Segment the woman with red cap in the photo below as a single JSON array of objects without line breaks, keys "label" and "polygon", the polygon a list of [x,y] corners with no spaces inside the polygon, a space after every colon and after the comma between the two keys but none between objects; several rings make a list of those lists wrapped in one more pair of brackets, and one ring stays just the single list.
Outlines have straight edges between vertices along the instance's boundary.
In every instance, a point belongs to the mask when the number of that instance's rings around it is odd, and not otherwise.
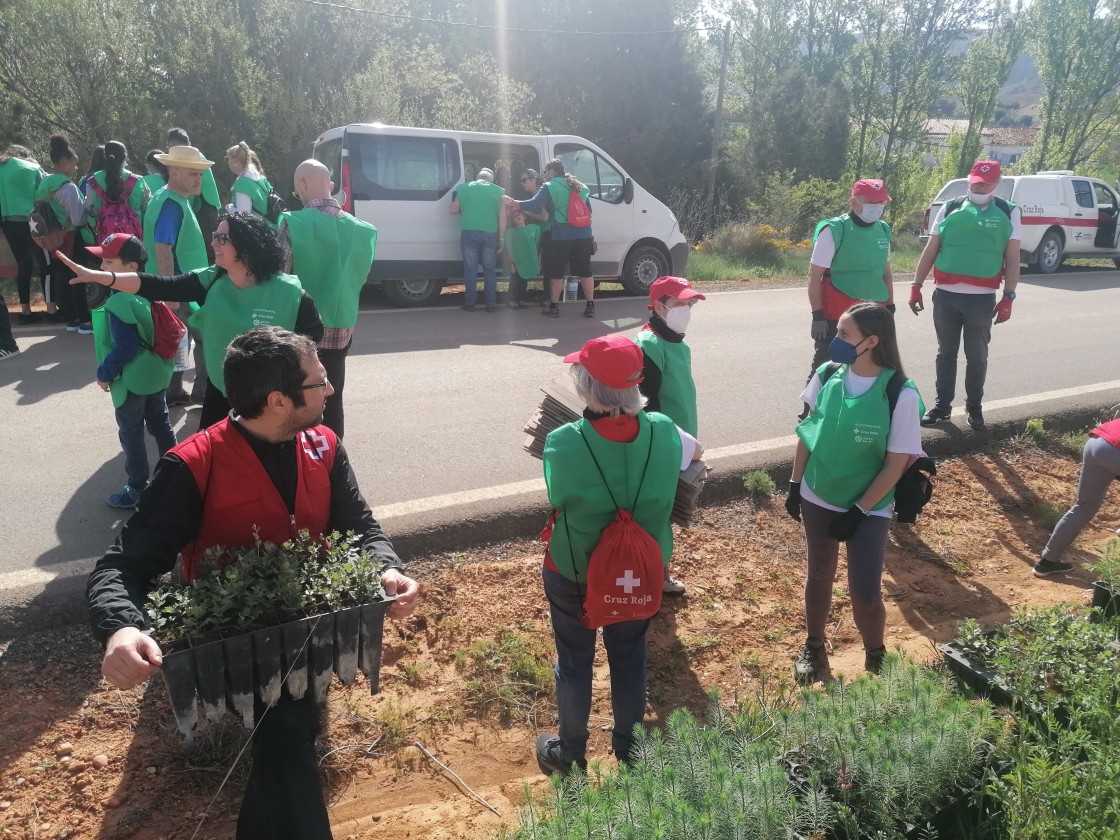
[{"label": "woman with red cap", "polygon": [[[566,357],[577,392],[588,404],[582,419],[557,428],[547,436],[543,458],[545,480],[553,513],[542,537],[548,544],[542,573],[557,648],[556,679],[559,733],[541,733],[536,742],[537,761],[545,773],[567,775],[575,767],[586,768],[587,725],[591,709],[593,668],[597,632],[582,622],[590,556],[620,507],[630,511],[634,521],[656,541],[667,564],[674,544],[670,520],[680,470],[703,453],[697,442],[663,414],[643,412],[645,400],[638,387],[642,379],[643,352],[629,337],[615,335],[590,340],[581,350]],[[634,727],[642,723],[645,707],[647,618],[608,624],[601,629],[609,663],[614,724],[612,732],[613,752],[620,761],[630,760]]]}]

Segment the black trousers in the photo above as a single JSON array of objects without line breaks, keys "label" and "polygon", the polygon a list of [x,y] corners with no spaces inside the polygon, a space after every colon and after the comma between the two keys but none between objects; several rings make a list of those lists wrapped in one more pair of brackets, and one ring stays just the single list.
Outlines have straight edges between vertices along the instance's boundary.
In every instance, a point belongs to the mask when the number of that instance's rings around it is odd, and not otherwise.
[{"label": "black trousers", "polygon": [[294,701],[285,696],[266,713],[264,703],[256,702],[255,714],[259,724],[253,736],[252,749],[252,766],[237,822],[236,840],[331,840],[332,836],[316,758],[315,741],[321,730],[322,709],[314,702],[313,689],[302,699]]},{"label": "black trousers", "polygon": [[346,358],[352,343],[352,338],[344,349],[319,349],[317,354],[327,373],[327,377],[334,389],[333,395],[327,399],[324,411],[324,424],[333,431],[342,440],[344,433],[344,414],[343,397],[346,374]]},{"label": "black trousers", "polygon": [[37,266],[38,275],[44,283],[48,275],[45,255],[43,249],[36,245],[32,239],[29,224],[26,220],[22,221],[4,220],[1,225],[17,265],[17,287],[20,304],[25,307],[30,305],[31,276]]},{"label": "black trousers", "polygon": [[199,431],[206,429],[225,418],[231,410],[231,406],[226,397],[211,381],[207,380],[206,388],[199,419]]},{"label": "black trousers", "polygon": [[[69,280],[75,276],[71,270],[51,253],[48,268],[53,299],[66,320],[86,323],[92,320],[87,300],[85,284],[70,285]],[[79,235],[74,232],[67,236],[66,242],[60,250],[65,255],[84,267],[100,270],[100,260],[92,256],[85,248]]]}]

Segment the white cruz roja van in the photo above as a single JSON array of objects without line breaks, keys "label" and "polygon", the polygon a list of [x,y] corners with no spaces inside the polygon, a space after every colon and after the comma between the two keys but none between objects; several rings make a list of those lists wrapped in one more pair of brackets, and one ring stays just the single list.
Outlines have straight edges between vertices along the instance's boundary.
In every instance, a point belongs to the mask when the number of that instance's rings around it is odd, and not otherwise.
[{"label": "white cruz roja van", "polygon": [[[1021,261],[1044,274],[1054,273],[1066,258],[1111,258],[1120,268],[1120,233],[1118,229],[1118,190],[1101,180],[1077,175],[1069,170],[1042,171],[1033,175],[1004,175],[994,194],[1015,203],[1022,211]],[[967,178],[951,180],[943,187],[926,212],[921,239],[926,241],[930,224],[945,202],[964,197],[968,189]]]},{"label": "white cruz roja van", "polygon": [[494,169],[498,162],[511,167],[513,177],[508,189],[515,199],[529,198],[520,188],[519,173],[530,168],[540,172],[551,158],[560,158],[567,170],[590,188],[593,228],[597,249],[591,265],[596,278],[620,281],[631,293],[644,295],[659,276],[684,273],[689,252],[687,242],[671,210],[635,183],[615,161],[587,139],[566,135],[527,136],[387,126],[379,124],[354,124],[325,131],[314,143],[312,156],[329,167],[342,208],[378,227],[379,235],[369,282],[382,286],[389,300],[403,306],[419,306],[436,300],[445,282],[462,282],[459,218],[448,212],[455,187],[475,179],[482,167]]}]

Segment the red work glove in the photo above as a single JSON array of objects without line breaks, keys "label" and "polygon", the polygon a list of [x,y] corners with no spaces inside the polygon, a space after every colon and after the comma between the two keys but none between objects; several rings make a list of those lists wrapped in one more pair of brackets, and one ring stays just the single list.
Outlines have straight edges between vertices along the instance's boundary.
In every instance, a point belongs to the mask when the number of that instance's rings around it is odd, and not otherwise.
[{"label": "red work glove", "polygon": [[993,311],[994,319],[994,323],[998,324],[1008,321],[1011,316],[1013,302],[1010,298],[1004,297],[996,305]]},{"label": "red work glove", "polygon": [[921,286],[916,284],[912,284],[910,292],[909,305],[915,315],[924,310],[924,306]]}]

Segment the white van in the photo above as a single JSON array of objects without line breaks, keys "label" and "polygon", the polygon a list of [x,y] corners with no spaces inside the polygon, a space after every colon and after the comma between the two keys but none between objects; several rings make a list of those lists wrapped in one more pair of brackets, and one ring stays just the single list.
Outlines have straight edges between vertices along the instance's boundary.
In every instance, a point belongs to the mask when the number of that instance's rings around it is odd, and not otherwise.
[{"label": "white van", "polygon": [[379,229],[376,255],[369,281],[382,286],[389,299],[402,306],[419,306],[435,300],[445,282],[462,282],[459,218],[448,213],[452,195],[457,185],[474,180],[478,171],[501,162],[512,169],[511,195],[519,200],[530,197],[521,191],[518,174],[528,168],[540,172],[549,159],[560,158],[568,171],[590,188],[597,253],[591,263],[595,277],[620,281],[631,293],[644,295],[659,275],[684,275],[689,252],[687,242],[671,210],[635,183],[615,161],[587,139],[566,135],[527,136],[439,130],[356,123],[324,132],[314,143],[312,155],[330,169],[341,206]]},{"label": "white van", "polygon": [[[1002,177],[994,193],[1016,204],[1022,211],[1021,261],[1044,274],[1054,273],[1066,258],[1109,258],[1120,268],[1120,240],[1117,189],[1098,179],[1080,176],[1069,170],[1042,171],[1034,175],[1011,175]],[[928,238],[928,227],[945,202],[965,196],[968,189],[967,178],[950,180],[941,190],[926,212],[921,238],[923,242]]]}]

